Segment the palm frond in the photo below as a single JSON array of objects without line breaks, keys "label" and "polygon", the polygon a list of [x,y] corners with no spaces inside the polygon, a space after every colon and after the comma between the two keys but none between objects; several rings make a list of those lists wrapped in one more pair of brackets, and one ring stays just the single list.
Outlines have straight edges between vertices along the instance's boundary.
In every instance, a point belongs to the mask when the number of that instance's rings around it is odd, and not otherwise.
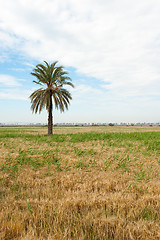
[{"label": "palm frond", "polygon": [[42,83],[40,82],[38,82],[34,80],[33,82],[37,84],[42,85]]},{"label": "palm frond", "polygon": [[32,111],[36,113],[39,111],[39,113],[41,112],[43,108],[46,108],[49,112],[50,104],[50,94],[52,94],[53,102],[56,110],[57,109],[58,109],[62,112],[68,109],[69,104],[72,99],[71,95],[69,91],[63,88],[64,84],[69,86],[74,87],[73,83],[71,82],[72,80],[68,75],[68,71],[64,71],[64,67],[62,66],[57,66],[55,65],[59,62],[56,61],[51,64],[47,63],[49,62],[44,61],[44,64],[40,64],[36,65],[36,67],[31,73],[37,80],[32,82],[42,85],[44,87],[35,91],[30,95],[31,103],[31,107]]}]

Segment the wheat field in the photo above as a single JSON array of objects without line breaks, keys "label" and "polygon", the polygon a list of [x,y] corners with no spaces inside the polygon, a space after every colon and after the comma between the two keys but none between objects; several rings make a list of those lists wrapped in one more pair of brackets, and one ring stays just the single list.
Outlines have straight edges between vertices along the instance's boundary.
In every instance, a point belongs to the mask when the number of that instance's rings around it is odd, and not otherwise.
[{"label": "wheat field", "polygon": [[45,239],[66,240],[70,239],[95,240],[138,240],[160,240],[160,234],[160,127],[145,127],[96,126],[92,127],[55,127],[53,136],[47,136],[47,127],[0,127],[0,238],[5,240],[14,239],[32,240]]}]

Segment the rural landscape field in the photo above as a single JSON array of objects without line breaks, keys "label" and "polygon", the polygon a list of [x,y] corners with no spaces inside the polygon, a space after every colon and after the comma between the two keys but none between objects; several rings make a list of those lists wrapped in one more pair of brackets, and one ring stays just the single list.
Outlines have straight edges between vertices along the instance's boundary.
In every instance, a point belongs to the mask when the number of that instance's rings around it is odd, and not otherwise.
[{"label": "rural landscape field", "polygon": [[131,240],[160,240],[160,127],[148,126],[141,127],[131,126],[121,126],[61,127],[54,127],[52,136],[47,136],[47,127],[0,127],[0,239],[8,240],[11,239],[22,239],[29,240],[48,239],[65,240],[70,239],[91,240]]}]

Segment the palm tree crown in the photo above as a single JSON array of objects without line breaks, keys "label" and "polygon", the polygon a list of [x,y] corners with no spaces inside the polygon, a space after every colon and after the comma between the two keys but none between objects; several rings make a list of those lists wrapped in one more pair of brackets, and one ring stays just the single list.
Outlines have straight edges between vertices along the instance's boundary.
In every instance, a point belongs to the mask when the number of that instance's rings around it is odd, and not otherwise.
[{"label": "palm tree crown", "polygon": [[31,103],[32,103],[31,108],[33,112],[37,113],[39,109],[39,113],[41,112],[44,107],[48,110],[48,135],[52,134],[52,128],[53,122],[52,111],[53,105],[52,100],[53,98],[54,104],[56,109],[58,109],[62,112],[66,109],[68,109],[68,105],[70,104],[70,100],[72,100],[71,94],[70,93],[67,89],[63,88],[64,85],[68,85],[72,87],[74,87],[74,85],[70,82],[72,81],[70,77],[68,77],[68,72],[64,71],[64,67],[62,66],[56,66],[57,62],[58,61],[56,61],[51,64],[47,63],[49,62],[44,61],[45,64],[38,64],[35,69],[31,72],[32,75],[36,77],[36,81],[33,81],[33,82],[42,86],[41,88],[35,91],[30,95]]}]

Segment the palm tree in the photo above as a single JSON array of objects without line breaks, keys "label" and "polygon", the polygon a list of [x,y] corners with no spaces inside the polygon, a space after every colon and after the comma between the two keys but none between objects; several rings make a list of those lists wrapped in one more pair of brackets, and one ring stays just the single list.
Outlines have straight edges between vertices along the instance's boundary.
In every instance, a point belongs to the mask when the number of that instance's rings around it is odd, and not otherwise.
[{"label": "palm tree", "polygon": [[64,85],[68,85],[72,87],[74,87],[74,85],[70,82],[72,81],[70,77],[68,77],[68,72],[64,71],[64,67],[62,66],[56,66],[57,62],[58,61],[56,61],[51,64],[47,63],[49,62],[44,61],[45,64],[38,64],[33,70],[31,73],[34,77],[35,76],[37,81],[33,81],[33,82],[42,86],[43,87],[35,91],[30,95],[32,112],[33,112],[37,113],[39,109],[39,113],[41,112],[44,107],[48,112],[48,135],[50,135],[54,132],[52,131],[53,125],[53,118],[52,114],[53,106],[53,102],[54,100],[55,109],[59,109],[62,113],[66,109],[68,109],[68,105],[69,105],[72,98],[70,93],[67,89],[63,88]]}]

